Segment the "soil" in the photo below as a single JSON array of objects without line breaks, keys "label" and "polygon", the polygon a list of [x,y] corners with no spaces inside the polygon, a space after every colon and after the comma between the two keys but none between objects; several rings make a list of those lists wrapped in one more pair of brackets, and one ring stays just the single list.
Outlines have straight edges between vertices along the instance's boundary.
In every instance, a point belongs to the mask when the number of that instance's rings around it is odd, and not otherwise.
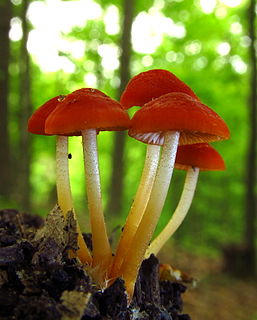
[{"label": "soil", "polygon": [[[71,212],[65,221],[57,208],[50,213],[45,221],[39,216],[21,213],[16,210],[6,209],[0,211],[0,319],[5,319],[50,320],[54,319],[75,320],[79,319],[86,320],[116,319],[123,320],[149,319],[158,320],[191,320],[190,316],[182,313],[183,304],[182,295],[186,291],[186,286],[180,282],[160,279],[159,274],[159,263],[157,258],[153,255],[142,263],[136,285],[132,303],[128,306],[123,280],[118,278],[108,289],[100,290],[92,280],[79,260],[75,258],[70,258],[69,250],[77,250],[77,241],[76,224]],[[85,235],[85,239],[90,247],[90,235]]]}]

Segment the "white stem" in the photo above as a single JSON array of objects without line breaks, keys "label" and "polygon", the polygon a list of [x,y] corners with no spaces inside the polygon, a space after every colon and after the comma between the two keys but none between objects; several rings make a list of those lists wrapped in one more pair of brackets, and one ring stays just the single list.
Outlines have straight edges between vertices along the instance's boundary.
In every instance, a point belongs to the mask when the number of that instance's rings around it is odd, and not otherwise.
[{"label": "white stem", "polygon": [[193,199],[196,187],[199,174],[199,168],[194,168],[190,167],[187,171],[185,182],[181,197],[177,207],[172,217],[166,226],[161,232],[153,241],[150,245],[146,252],[145,258],[148,258],[153,252],[156,256],[163,246],[179,227],[185,218],[190,207]]},{"label": "white stem", "polygon": [[[65,217],[66,217],[68,211],[73,210],[72,197],[70,185],[69,171],[68,158],[68,136],[61,136],[57,135],[56,146],[56,175],[57,193],[58,203]],[[77,222],[78,242],[79,248],[77,254],[83,264],[90,264],[92,259],[89,251],[85,243],[78,224]],[[76,215],[74,211],[74,215],[76,219]]]},{"label": "white stem", "polygon": [[87,189],[88,205],[90,217],[92,237],[93,253],[93,267],[99,268],[99,275],[101,272],[105,272],[112,257],[111,249],[107,234],[104,218],[102,203],[100,181],[97,146],[96,133],[95,129],[82,130],[82,136],[84,156],[84,160],[86,179]]},{"label": "white stem", "polygon": [[147,145],[147,149],[144,166],[141,178],[136,194],[135,198],[127,218],[117,249],[111,274],[111,277],[115,278],[117,276],[124,257],[130,246],[132,240],[142,217],[148,202],[156,173],[157,168],[159,160],[160,146],[154,145]]},{"label": "white stem", "polygon": [[64,216],[66,216],[67,212],[73,209],[71,192],[69,175],[68,158],[68,137],[64,136],[57,136],[56,143],[56,175],[57,193],[58,203],[60,207],[63,212]]},{"label": "white stem", "polygon": [[144,258],[145,253],[161,213],[167,195],[174,166],[178,143],[180,134],[177,132],[166,132],[165,135],[162,155],[160,161],[155,180],[147,207],[139,225],[133,240],[121,268],[121,275],[125,281],[126,288],[129,296],[131,298],[134,290],[134,286],[139,268]]}]

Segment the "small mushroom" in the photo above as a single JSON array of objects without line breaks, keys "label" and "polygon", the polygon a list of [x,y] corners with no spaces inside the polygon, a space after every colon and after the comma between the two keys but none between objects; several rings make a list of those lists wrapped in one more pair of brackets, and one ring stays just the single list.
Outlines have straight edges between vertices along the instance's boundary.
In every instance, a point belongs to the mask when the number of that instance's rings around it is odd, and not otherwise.
[{"label": "small mushroom", "polygon": [[148,248],[145,256],[146,258],[153,254],[157,255],[161,249],[182,223],[191,205],[194,195],[198,179],[199,171],[220,170],[225,170],[225,164],[220,154],[210,145],[206,143],[200,143],[198,144],[179,146],[176,157],[175,168],[182,170],[186,170],[186,177],[182,194],[177,207],[168,223],[158,236],[154,239]]},{"label": "small mushroom", "polygon": [[167,194],[174,165],[178,143],[182,145],[203,142],[211,142],[229,138],[229,131],[227,126],[223,120],[211,109],[185,93],[173,92],[161,96],[145,104],[142,108],[137,111],[132,119],[132,125],[129,131],[129,135],[146,143],[163,145],[162,153],[151,194],[146,209],[125,257],[122,265],[120,269],[120,274],[125,281],[127,291],[130,298],[132,297],[135,282],[138,271],[155,228],[162,210]]},{"label": "small mushroom", "polygon": [[[71,192],[70,183],[68,161],[68,136],[61,135],[57,135],[56,140],[56,175],[57,195],[58,203],[65,217],[67,212],[73,209],[72,196]],[[48,135],[45,130],[45,123],[47,118],[56,108],[59,104],[66,96],[60,95],[49,100],[36,110],[32,115],[28,121],[28,131],[35,134]],[[77,254],[80,259],[83,263],[90,264],[92,259],[90,252],[86,245],[78,224],[77,223],[78,235],[78,242],[79,248]]]},{"label": "small mushroom", "polygon": [[130,120],[126,112],[118,102],[112,99],[97,89],[87,88],[82,88],[68,95],[48,117],[46,123],[46,132],[52,134],[65,134],[82,135],[85,171],[86,177],[88,203],[90,218],[92,236],[93,256],[92,266],[95,270],[95,279],[100,283],[104,283],[107,271],[112,259],[112,254],[110,245],[107,234],[104,218],[102,203],[98,158],[97,141],[97,135],[99,131],[112,131],[125,130],[130,127]]}]

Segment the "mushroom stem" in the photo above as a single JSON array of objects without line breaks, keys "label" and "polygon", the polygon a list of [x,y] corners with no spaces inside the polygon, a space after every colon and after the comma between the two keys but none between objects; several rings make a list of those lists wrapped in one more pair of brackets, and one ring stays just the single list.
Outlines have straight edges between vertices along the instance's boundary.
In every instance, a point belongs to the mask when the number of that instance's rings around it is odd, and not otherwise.
[{"label": "mushroom stem", "polygon": [[181,224],[185,218],[190,207],[193,199],[197,183],[199,174],[199,168],[195,167],[189,167],[187,171],[185,182],[181,197],[177,207],[168,223],[158,236],[155,238],[148,248],[146,252],[145,258],[148,258],[152,254],[157,255],[160,250],[163,246],[168,240],[175,232]]},{"label": "mushroom stem", "polygon": [[128,296],[128,300],[131,301],[133,295],[134,287],[139,268],[144,258],[145,252],[156,226],[162,210],[167,194],[174,166],[177,148],[180,134],[176,131],[174,132],[165,132],[163,149],[159,165],[157,171],[156,176],[147,207],[139,225],[130,247],[124,260],[120,270],[120,274],[124,280]]},{"label": "mushroom stem", "polygon": [[[59,136],[58,134],[56,141],[56,175],[57,193],[58,203],[65,217],[66,217],[68,211],[73,210],[73,207],[71,191],[69,175],[68,156],[68,136]],[[91,263],[92,259],[91,255],[86,245],[83,237],[80,230],[78,223],[77,224],[78,240],[78,244],[79,248],[77,254],[82,263],[87,264]],[[74,216],[77,221],[75,212],[74,211]]]},{"label": "mushroom stem", "polygon": [[68,136],[59,136],[58,134],[56,141],[56,175],[57,193],[58,203],[65,217],[68,211],[72,210],[73,206],[71,192],[69,175],[68,160]]},{"label": "mushroom stem", "polygon": [[100,282],[103,281],[109,265],[112,258],[112,254],[110,245],[107,234],[104,218],[102,203],[100,181],[97,146],[96,133],[95,129],[82,130],[82,135],[84,158],[84,162],[86,178],[87,190],[88,204],[90,219],[92,236],[93,256],[93,260],[92,264],[96,271]]},{"label": "mushroom stem", "polygon": [[116,252],[110,276],[110,278],[115,278],[117,277],[124,258],[130,246],[130,244],[136,232],[138,226],[140,222],[146,207],[149,199],[151,190],[153,185],[159,160],[160,146],[154,145],[147,145],[147,149],[144,166],[141,178],[135,197],[134,201],[132,205],[125,224]]}]

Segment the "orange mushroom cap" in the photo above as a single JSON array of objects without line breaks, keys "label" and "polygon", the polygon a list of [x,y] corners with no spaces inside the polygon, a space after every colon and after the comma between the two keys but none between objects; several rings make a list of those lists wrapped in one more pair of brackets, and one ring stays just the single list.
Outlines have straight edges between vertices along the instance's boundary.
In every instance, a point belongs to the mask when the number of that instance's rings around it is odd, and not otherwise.
[{"label": "orange mushroom cap", "polygon": [[177,151],[175,163],[175,168],[182,170],[186,170],[190,167],[198,167],[201,171],[214,170],[225,170],[225,164],[223,159],[219,153],[210,145],[207,143],[200,143],[196,144],[179,146]]},{"label": "orange mushroom cap", "polygon": [[28,131],[35,134],[48,135],[45,131],[45,122],[47,118],[65,96],[61,95],[60,95],[51,99],[46,102],[34,112],[28,121]]},{"label": "orange mushroom cap", "polygon": [[197,100],[186,94],[178,92],[173,92],[159,97],[145,104],[142,108],[137,111],[132,119],[131,129],[129,131],[129,135],[141,141],[151,144],[155,144],[162,145],[164,140],[163,136],[166,131],[180,131],[180,138],[179,143],[180,145],[204,142],[211,142],[219,140],[228,139],[230,135],[229,130],[225,122],[211,109]]},{"label": "orange mushroom cap", "polygon": [[189,86],[188,86],[182,81],[178,78],[172,73],[166,70],[160,69],[153,69],[139,74],[132,78],[127,85],[121,97],[120,101],[126,110],[127,109],[133,106],[141,106],[150,101],[162,95],[173,92],[182,92],[187,94],[191,96],[196,99],[198,98]]},{"label": "orange mushroom cap", "polygon": [[81,131],[87,129],[96,129],[99,131],[107,130],[112,131],[127,130],[130,126],[130,120],[128,114],[122,107],[120,103],[112,99],[97,89],[87,88],[83,88],[73,92],[65,97],[53,112],[49,116],[46,121],[45,130],[48,134],[71,135],[75,135],[80,134]]}]

